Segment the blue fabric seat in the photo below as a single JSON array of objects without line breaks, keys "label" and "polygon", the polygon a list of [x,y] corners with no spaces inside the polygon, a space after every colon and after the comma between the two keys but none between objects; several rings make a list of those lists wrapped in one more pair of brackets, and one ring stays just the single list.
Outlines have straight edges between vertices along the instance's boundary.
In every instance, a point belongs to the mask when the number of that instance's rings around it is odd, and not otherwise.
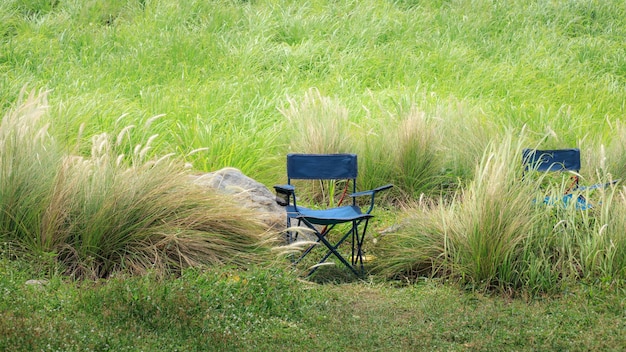
[{"label": "blue fabric seat", "polygon": [[[357,154],[287,154],[287,184],[274,186],[278,204],[285,206],[286,214],[286,238],[289,243],[297,241],[297,231],[290,231],[291,225],[305,226],[313,232],[316,238],[316,243],[322,243],[328,251],[317,264],[322,264],[332,255],[358,276],[362,275],[364,271],[363,262],[363,244],[369,220],[373,217],[371,213],[374,207],[376,194],[381,191],[393,188],[390,184],[366,191],[356,192],[357,187],[356,183],[358,172]],[[332,182],[339,180],[346,180],[346,186],[352,189],[350,205],[316,209],[302,206],[297,203],[296,188],[291,182],[295,180],[328,180]],[[334,242],[327,235],[339,224],[348,224],[348,230]],[[339,246],[349,239],[352,244],[350,262],[340,253]],[[370,197],[369,207],[364,210],[357,204],[356,197],[366,196]],[[315,246],[311,246],[294,261],[296,265],[306,256],[312,252]],[[313,274],[319,266],[314,266],[307,275]]]},{"label": "blue fabric seat", "polygon": [[296,207],[292,206],[287,206],[286,211],[291,217],[307,219],[313,224],[320,225],[329,225],[339,221],[346,222],[348,221],[364,219],[374,217],[370,214],[363,214],[360,207],[356,206],[346,206],[327,209],[311,209],[300,206]]}]

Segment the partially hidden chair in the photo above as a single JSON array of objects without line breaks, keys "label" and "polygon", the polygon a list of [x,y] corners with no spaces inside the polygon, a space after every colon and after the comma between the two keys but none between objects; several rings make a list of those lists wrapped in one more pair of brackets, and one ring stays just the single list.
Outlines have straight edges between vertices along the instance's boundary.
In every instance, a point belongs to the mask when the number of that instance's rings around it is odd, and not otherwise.
[{"label": "partially hidden chair", "polygon": [[[289,243],[297,240],[297,232],[289,231],[295,221],[297,226],[304,226],[312,231],[315,236],[315,244],[322,243],[328,251],[322,258],[310,271],[307,276],[311,275],[318,267],[333,255],[356,275],[360,276],[364,273],[363,258],[363,244],[369,220],[373,217],[371,213],[375,204],[375,198],[378,192],[392,188],[390,184],[366,191],[356,192],[357,188],[356,181],[358,172],[357,155],[353,154],[287,154],[287,184],[274,186],[278,203],[286,207],[286,215],[287,225],[286,236]],[[313,209],[297,204],[296,189],[293,180],[327,180],[334,182],[341,180],[351,182],[351,186],[345,185],[352,189],[350,205]],[[352,248],[350,262],[340,252],[338,247],[351,237]],[[349,228],[334,241],[327,235],[339,224],[348,224],[342,229]],[[370,196],[369,207],[363,211],[357,203],[356,198],[361,196]],[[312,245],[295,260],[294,265],[299,262],[312,251],[316,245]]]},{"label": "partially hidden chair", "polygon": [[585,198],[581,192],[586,190],[590,190],[607,186],[615,183],[619,180],[615,180],[605,184],[597,184],[590,186],[581,186],[579,183],[579,172],[581,168],[580,151],[578,148],[543,150],[535,149],[524,149],[522,158],[524,167],[524,174],[532,170],[542,172],[572,172],[571,183],[566,189],[563,196],[559,199],[555,199],[552,197],[545,197],[543,203],[549,205],[560,203],[565,207],[575,198],[575,208],[579,210],[586,210],[591,208],[592,206]]}]

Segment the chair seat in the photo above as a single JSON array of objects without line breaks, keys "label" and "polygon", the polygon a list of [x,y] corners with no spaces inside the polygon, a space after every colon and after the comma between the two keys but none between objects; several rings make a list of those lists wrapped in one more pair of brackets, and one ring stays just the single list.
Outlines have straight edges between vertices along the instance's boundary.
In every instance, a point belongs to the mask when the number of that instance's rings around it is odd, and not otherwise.
[{"label": "chair seat", "polygon": [[[565,209],[572,200],[573,196],[572,194],[568,194],[560,198],[545,197],[543,202],[547,205],[552,205],[561,204]],[[578,196],[575,201],[575,206],[576,210],[587,210],[593,207],[586,201],[584,197]]]},{"label": "chair seat", "polygon": [[374,217],[371,215],[362,213],[361,209],[357,206],[346,206],[328,209],[316,210],[318,209],[311,209],[299,206],[297,207],[298,211],[296,211],[294,206],[290,205],[286,209],[288,216],[295,218],[299,218],[304,219],[313,224],[320,225],[329,225],[365,219]]}]

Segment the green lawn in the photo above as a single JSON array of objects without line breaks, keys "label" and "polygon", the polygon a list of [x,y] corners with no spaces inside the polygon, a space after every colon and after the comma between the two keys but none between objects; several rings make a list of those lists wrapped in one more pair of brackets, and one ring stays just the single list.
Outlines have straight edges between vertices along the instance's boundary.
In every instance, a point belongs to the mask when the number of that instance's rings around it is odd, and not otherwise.
[{"label": "green lawn", "polygon": [[13,351],[158,350],[205,351],[220,350],[295,351],[332,350],[404,351],[409,350],[469,351],[524,350],[621,350],[625,343],[626,302],[623,289],[581,285],[555,296],[535,298],[492,296],[462,289],[453,284],[425,280],[413,285],[389,282],[336,282],[332,284],[305,283],[282,269],[254,269],[249,271],[209,270],[202,273],[188,272],[182,277],[162,281],[150,276],[139,278],[119,278],[97,283],[71,283],[54,277],[44,286],[25,286],[29,272],[3,262],[0,283],[3,298],[0,304],[0,349]]}]

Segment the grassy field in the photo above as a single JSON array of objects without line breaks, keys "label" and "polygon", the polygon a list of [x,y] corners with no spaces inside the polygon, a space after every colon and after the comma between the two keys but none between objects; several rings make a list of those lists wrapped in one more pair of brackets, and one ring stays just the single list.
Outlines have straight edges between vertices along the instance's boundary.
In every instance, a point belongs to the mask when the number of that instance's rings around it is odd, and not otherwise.
[{"label": "grassy field", "polygon": [[[522,182],[521,151],[525,147],[582,149],[582,184],[626,179],[626,2],[615,0],[536,0],[527,2],[459,0],[272,1],[217,0],[5,0],[0,5],[0,251],[0,325],[2,350],[313,350],[621,350],[625,343],[626,191],[621,185],[582,194],[595,206],[584,213],[570,206],[532,206],[539,197],[561,195],[568,185],[568,177],[539,176]],[[187,175],[232,166],[268,186],[285,182],[284,157],[287,152],[353,152],[359,154],[360,190],[392,182],[396,187],[382,199],[367,244],[369,277],[357,283],[331,268],[311,282],[299,281],[275,253],[276,236],[222,195],[198,190],[186,181]],[[25,285],[28,279],[46,279],[46,284]]]},{"label": "grassy field", "polygon": [[[324,1],[158,1],[122,0],[102,1],[12,0],[2,3],[0,105],[6,108],[15,102],[22,87],[50,90],[54,134],[72,144],[83,123],[86,137],[99,132],[117,132],[130,125],[141,126],[150,118],[163,115],[149,129],[139,129],[135,136],[140,141],[155,133],[160,135],[153,153],[175,152],[183,156],[198,148],[208,148],[187,158],[200,171],[234,165],[270,186],[282,176],[282,157],[288,150],[311,151],[315,146],[303,145],[298,135],[311,119],[342,116],[347,130],[343,146],[327,146],[334,151],[351,149],[391,170],[395,160],[384,160],[369,150],[382,150],[405,129],[402,121],[419,117],[428,120],[427,127],[443,137],[431,146],[454,178],[471,172],[489,140],[508,128],[517,133],[526,125],[532,142],[552,146],[581,146],[590,155],[599,153],[599,144],[610,145],[623,114],[625,97],[624,5],[618,1],[535,1],[511,5],[504,1],[354,1],[336,3]],[[379,181],[392,177],[372,166],[365,169],[368,179]],[[369,148],[360,144],[366,138]],[[400,169],[392,175],[408,171]]]},{"label": "grassy field", "polygon": [[342,350],[395,351],[418,350],[458,351],[527,350],[618,351],[624,347],[625,315],[626,303],[623,289],[583,284],[558,296],[529,299],[510,299],[468,291],[453,284],[430,281],[407,285],[378,282],[347,282],[321,285],[304,282],[282,268],[251,269],[244,272],[227,268],[217,268],[201,272],[189,270],[177,279],[160,280],[151,275],[139,277],[120,277],[101,282],[65,283],[57,277],[43,284],[25,285],[24,281],[31,277],[28,268],[2,263],[0,314],[0,349],[10,351],[92,351],[150,351],[154,350],[209,351],[253,350],[257,351]]}]

